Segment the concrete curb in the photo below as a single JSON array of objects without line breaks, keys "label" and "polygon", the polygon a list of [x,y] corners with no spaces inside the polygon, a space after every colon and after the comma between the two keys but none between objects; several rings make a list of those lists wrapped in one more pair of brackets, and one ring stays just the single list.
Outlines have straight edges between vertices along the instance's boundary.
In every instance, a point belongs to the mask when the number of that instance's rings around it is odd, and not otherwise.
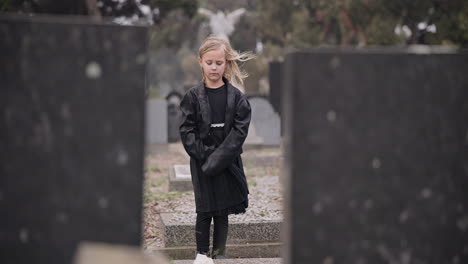
[{"label": "concrete curb", "polygon": [[[283,259],[279,258],[249,258],[247,259],[215,259],[214,262],[216,264],[281,264]],[[172,263],[177,264],[193,264],[193,260],[177,260],[172,262]]]},{"label": "concrete curb", "polygon": [[[280,253],[282,245],[282,243],[276,242],[271,243],[256,243],[234,244],[226,244],[226,257],[231,258],[276,258],[280,257]],[[195,246],[180,246],[178,247],[169,247],[158,249],[155,251],[163,255],[164,255],[170,259],[177,260],[191,260],[192,262],[195,257],[196,250]]]},{"label": "concrete curb", "polygon": [[[270,221],[268,222],[231,222],[229,225],[227,243],[236,244],[240,244],[258,242],[280,242],[281,221]],[[165,247],[184,246],[195,245],[195,228],[194,224],[175,224],[171,223],[171,218],[177,214],[169,213],[162,213],[160,215],[164,227],[165,237]],[[211,227],[211,234],[213,231],[213,224]]]}]

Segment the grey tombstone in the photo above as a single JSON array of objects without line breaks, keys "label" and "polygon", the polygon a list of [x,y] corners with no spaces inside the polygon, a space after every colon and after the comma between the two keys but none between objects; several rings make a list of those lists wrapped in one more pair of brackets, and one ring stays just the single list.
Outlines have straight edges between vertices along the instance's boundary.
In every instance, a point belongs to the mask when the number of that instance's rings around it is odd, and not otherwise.
[{"label": "grey tombstone", "polygon": [[150,99],[146,101],[146,120],[147,124],[146,129],[146,144],[151,145],[163,145],[168,143],[168,125],[167,104],[166,100],[157,98],[155,99]]},{"label": "grey tombstone", "polygon": [[271,105],[268,100],[262,97],[250,97],[249,100],[252,110],[251,121],[247,138],[245,144],[250,145],[278,146],[280,143],[280,119],[277,113],[273,109]]},{"label": "grey tombstone", "polygon": [[3,14],[0,18],[0,55],[2,59],[0,101],[0,203],[0,263],[8,264],[35,263],[70,263],[79,241],[93,241],[140,246],[141,241],[143,168],[145,79],[147,40],[147,27],[121,26],[108,23],[96,23],[84,18],[75,18],[44,16],[20,16]]},{"label": "grey tombstone", "polygon": [[468,54],[411,54],[396,51],[376,50],[371,52],[347,52],[329,51],[304,53],[300,52],[288,55],[285,62],[284,98],[286,166],[285,205],[285,263],[468,263]]}]

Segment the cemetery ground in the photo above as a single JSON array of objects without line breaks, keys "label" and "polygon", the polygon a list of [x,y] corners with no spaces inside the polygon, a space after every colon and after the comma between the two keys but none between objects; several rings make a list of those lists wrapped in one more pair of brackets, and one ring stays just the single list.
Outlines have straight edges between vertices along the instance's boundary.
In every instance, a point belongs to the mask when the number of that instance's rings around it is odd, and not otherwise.
[{"label": "cemetery ground", "polygon": [[[143,228],[144,226],[143,249],[148,253],[160,250],[172,244],[177,244],[184,241],[168,241],[168,239],[179,239],[175,236],[171,238],[165,237],[164,225],[162,217],[168,214],[177,216],[171,220],[177,224],[195,224],[195,205],[193,191],[183,192],[169,192],[169,171],[174,164],[189,164],[189,159],[181,143],[171,143],[164,153],[147,154],[145,162],[144,207]],[[246,213],[241,215],[233,215],[229,216],[230,226],[230,235],[237,236],[233,223],[254,223],[258,225],[275,223],[273,228],[276,232],[271,232],[271,227],[258,227],[258,234],[254,234],[256,242],[274,242],[275,252],[279,252],[279,227],[283,216],[281,183],[280,176],[282,160],[282,150],[278,147],[253,147],[245,146],[242,156],[250,193],[249,198],[249,207]],[[194,230],[186,229],[189,234],[185,236],[181,235],[181,240],[187,240],[189,247],[194,253]],[[233,238],[239,244],[247,244],[243,239]],[[228,243],[227,256],[231,252],[229,248],[230,240],[228,235]],[[276,233],[272,239],[270,234],[262,234],[262,233]],[[258,257],[253,253],[251,257]],[[276,256],[263,256],[267,257],[278,257]],[[266,240],[262,241],[264,235]]]}]

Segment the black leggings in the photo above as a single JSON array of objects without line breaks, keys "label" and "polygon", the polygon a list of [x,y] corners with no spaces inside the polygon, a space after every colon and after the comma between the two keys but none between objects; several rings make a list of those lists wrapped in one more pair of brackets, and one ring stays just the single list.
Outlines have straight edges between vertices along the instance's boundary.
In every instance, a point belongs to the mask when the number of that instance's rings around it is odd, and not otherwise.
[{"label": "black leggings", "polygon": [[195,225],[196,232],[196,236],[197,252],[206,254],[209,252],[210,236],[210,228],[212,217],[214,221],[213,246],[213,255],[224,255],[228,230],[228,216],[211,216],[201,213],[197,213],[196,226]]}]

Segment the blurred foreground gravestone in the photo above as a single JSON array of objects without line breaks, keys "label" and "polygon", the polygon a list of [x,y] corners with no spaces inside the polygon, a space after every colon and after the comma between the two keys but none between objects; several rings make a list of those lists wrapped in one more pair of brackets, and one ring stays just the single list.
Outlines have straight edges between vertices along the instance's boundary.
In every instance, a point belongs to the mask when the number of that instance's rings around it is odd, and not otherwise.
[{"label": "blurred foreground gravestone", "polygon": [[138,246],[141,242],[141,229],[144,146],[145,82],[147,39],[147,28],[91,22],[83,18],[1,15],[0,20],[0,54],[2,59],[0,101],[1,122],[0,157],[0,264],[38,263],[57,264],[70,263],[79,241],[97,241]]},{"label": "blurred foreground gravestone", "polygon": [[168,264],[169,262],[166,258],[156,252],[151,255],[143,253],[138,247],[134,247],[121,245],[116,245],[101,243],[93,243],[85,242],[80,244],[74,257],[73,264],[149,264]]},{"label": "blurred foreground gravestone", "polygon": [[284,97],[286,166],[285,205],[285,263],[440,263],[468,263],[468,54],[413,54],[391,51],[360,53],[318,52],[294,53],[287,56],[284,67]]}]

